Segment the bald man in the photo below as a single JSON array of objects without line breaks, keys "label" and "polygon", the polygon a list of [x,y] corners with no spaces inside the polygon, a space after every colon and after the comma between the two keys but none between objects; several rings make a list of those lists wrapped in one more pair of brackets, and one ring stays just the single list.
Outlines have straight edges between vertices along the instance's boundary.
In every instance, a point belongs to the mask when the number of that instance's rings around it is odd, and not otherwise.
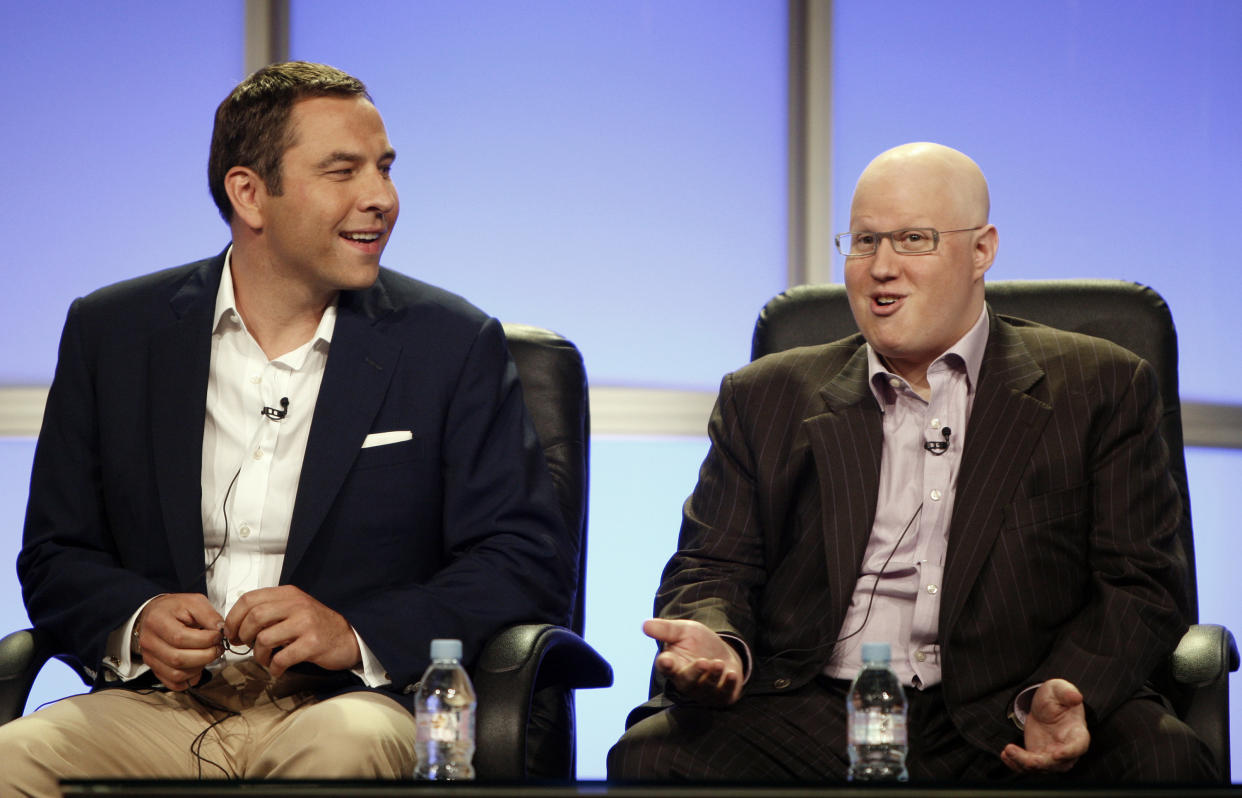
[{"label": "bald man", "polygon": [[915,142],[881,153],[862,173],[853,196],[850,231],[838,236],[850,306],[862,335],[765,357],[725,377],[709,426],[711,448],[685,508],[678,550],[665,568],[653,618],[643,628],[662,648],[654,663],[664,689],[630,716],[630,728],[609,754],[609,777],[628,780],[821,781],[846,777],[845,698],[865,641],[887,641],[909,699],[909,777],[918,781],[1009,780],[1035,776],[1093,781],[1203,781],[1217,778],[1210,753],[1145,682],[1182,636],[1183,563],[1174,543],[1180,505],[1157,426],[1160,410],[1154,374],[1146,362],[1104,341],[995,315],[985,306],[984,279],[999,247],[983,173],[968,156],[942,145]]}]

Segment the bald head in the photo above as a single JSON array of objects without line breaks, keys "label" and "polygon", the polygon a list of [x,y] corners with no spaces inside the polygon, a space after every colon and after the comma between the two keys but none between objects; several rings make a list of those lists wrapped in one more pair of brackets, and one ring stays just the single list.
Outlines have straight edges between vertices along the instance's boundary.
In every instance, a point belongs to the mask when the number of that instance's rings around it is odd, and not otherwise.
[{"label": "bald head", "polygon": [[[987,224],[990,206],[987,182],[981,170],[975,162],[963,153],[943,145],[927,142],[917,142],[898,146],[881,153],[864,170],[857,183],[851,208],[852,216],[856,216],[859,210],[876,206],[914,214],[936,213],[937,219],[926,219],[925,224],[943,229]],[[861,229],[852,224],[850,229]]]},{"label": "bald head", "polygon": [[922,142],[902,145],[882,153],[868,165],[858,180],[851,207],[850,232],[874,234],[862,240],[879,245],[870,251],[850,252],[845,259],[845,285],[855,320],[873,350],[925,397],[930,391],[926,375],[929,364],[960,340],[982,316],[985,300],[984,275],[992,263],[998,247],[998,232],[988,221],[989,205],[987,182],[978,166],[963,153],[938,144]]}]

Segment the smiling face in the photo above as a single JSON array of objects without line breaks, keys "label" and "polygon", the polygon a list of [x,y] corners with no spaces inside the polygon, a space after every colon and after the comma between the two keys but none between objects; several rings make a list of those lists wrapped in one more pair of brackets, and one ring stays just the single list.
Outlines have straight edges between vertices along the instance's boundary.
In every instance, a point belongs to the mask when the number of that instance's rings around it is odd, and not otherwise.
[{"label": "smiling face", "polygon": [[281,194],[272,196],[259,182],[255,183],[256,234],[264,259],[275,276],[299,284],[311,295],[327,295],[337,291],[368,288],[377,278],[380,256],[387,243],[399,211],[398,197],[389,172],[395,156],[378,110],[365,98],[322,96],[297,101],[290,115],[291,144],[281,158]]},{"label": "smiling face", "polygon": [[924,255],[898,254],[886,238],[872,256],[845,258],[845,282],[851,308],[860,331],[892,368],[917,387],[925,386],[926,367],[964,335],[978,318],[984,303],[983,276],[993,260],[997,244],[996,228],[987,224],[987,184],[975,163],[959,152],[934,144],[913,144],[895,148],[877,157],[864,171],[856,187],[851,208],[850,231],[884,232],[916,227],[950,230],[980,226],[979,230],[942,235],[936,251]]}]

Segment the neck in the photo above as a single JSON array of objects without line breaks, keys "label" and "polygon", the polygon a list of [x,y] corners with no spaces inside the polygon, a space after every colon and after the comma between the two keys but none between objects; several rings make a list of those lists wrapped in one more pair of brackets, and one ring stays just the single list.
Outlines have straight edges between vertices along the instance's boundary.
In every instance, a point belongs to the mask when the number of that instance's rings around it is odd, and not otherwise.
[{"label": "neck", "polygon": [[235,246],[232,256],[232,275],[236,307],[250,333],[268,358],[273,359],[294,350],[311,339],[318,327],[324,311],[336,297],[336,291],[312,292],[305,283],[281,277],[277,271],[261,260],[240,256]]}]

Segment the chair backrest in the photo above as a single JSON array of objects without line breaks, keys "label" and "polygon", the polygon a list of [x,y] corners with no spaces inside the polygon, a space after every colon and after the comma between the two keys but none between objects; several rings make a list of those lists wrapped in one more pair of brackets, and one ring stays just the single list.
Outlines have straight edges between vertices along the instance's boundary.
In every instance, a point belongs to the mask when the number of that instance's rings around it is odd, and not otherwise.
[{"label": "chair backrest", "polygon": [[[986,283],[986,300],[997,314],[1017,317],[1060,329],[1087,334],[1113,341],[1147,360],[1156,372],[1164,409],[1160,429],[1169,451],[1170,469],[1182,498],[1183,518],[1179,536],[1188,569],[1189,623],[1197,623],[1197,594],[1193,542],[1178,389],[1177,339],[1171,313],[1163,298],[1154,289],[1131,282],[1094,279],[1071,279],[1043,281],[997,281]],[[752,339],[752,359],[794,347],[827,343],[858,333],[843,284],[796,286],[770,300],[761,311]]]},{"label": "chair backrest", "polygon": [[583,632],[589,474],[589,404],[585,369],[580,352],[570,341],[551,331],[533,326],[505,323],[503,328],[521,380],[524,398],[545,456],[557,492],[566,526],[578,545],[578,579],[576,600],[570,628],[580,636]]}]

